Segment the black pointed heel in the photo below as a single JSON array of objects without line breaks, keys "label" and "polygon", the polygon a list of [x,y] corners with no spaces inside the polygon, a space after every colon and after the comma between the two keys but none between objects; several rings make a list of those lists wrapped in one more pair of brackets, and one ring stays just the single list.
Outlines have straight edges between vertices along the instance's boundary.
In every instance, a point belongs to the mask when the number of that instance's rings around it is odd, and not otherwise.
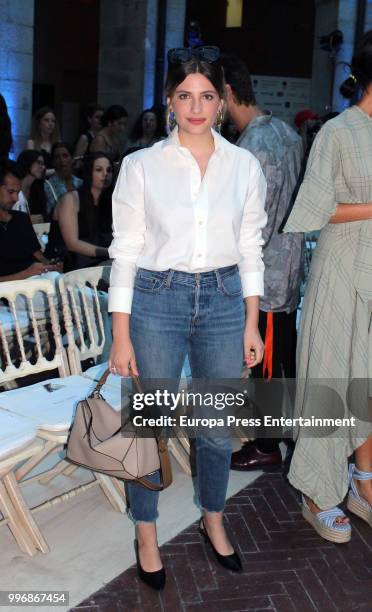
[{"label": "black pointed heel", "polygon": [[159,591],[164,589],[166,580],[166,575],[164,567],[159,570],[152,572],[148,572],[144,570],[141,565],[139,557],[138,542],[139,541],[135,540],[135,550],[137,566],[137,570],[139,578],[146,584],[153,589]]},{"label": "black pointed heel", "polygon": [[235,550],[232,554],[228,555],[221,555],[215,548],[211,540],[210,539],[205,526],[203,518],[201,518],[199,524],[199,530],[200,534],[204,537],[205,541],[210,545],[219,564],[225,568],[230,570],[234,572],[242,572],[242,565],[241,560],[238,554]]}]

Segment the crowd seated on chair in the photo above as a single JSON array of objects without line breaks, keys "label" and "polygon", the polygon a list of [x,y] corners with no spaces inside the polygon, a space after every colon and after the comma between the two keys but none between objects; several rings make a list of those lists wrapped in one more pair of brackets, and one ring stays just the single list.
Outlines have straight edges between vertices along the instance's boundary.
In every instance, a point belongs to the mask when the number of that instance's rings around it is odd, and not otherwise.
[{"label": "crowd seated on chair", "polygon": [[[112,220],[111,199],[114,175],[111,157],[107,151],[97,150],[89,154],[89,146],[79,154],[84,156],[80,170],[83,182],[78,182],[72,174],[72,157],[69,145],[61,142],[55,114],[51,108],[43,108],[35,114],[34,129],[26,150],[19,155],[19,164],[8,159],[9,146],[4,147],[7,153],[0,157],[0,516],[0,526],[8,525],[22,551],[30,555],[49,552],[48,544],[33,516],[33,509],[21,490],[22,482],[35,480],[46,485],[58,474],[72,474],[72,468],[61,457],[77,402],[89,394],[105,369],[112,340],[111,322],[107,305],[107,290],[110,273],[108,249],[112,239]],[[116,479],[93,472],[93,481],[81,485],[78,480],[68,492],[55,496],[55,489],[45,488],[46,500],[38,506],[37,510],[98,484],[115,510],[125,512],[125,497],[122,485]],[[126,114],[125,108],[117,107],[120,117],[109,113],[100,133],[108,147],[116,145],[115,156],[118,164],[124,153],[124,142],[119,150]],[[113,407],[121,407],[121,379],[110,374],[104,394]],[[185,452],[171,440],[170,450],[183,469],[189,473]],[[45,458],[56,457],[56,463],[43,472]],[[38,239],[49,230],[45,251]],[[150,143],[140,141],[138,148]],[[92,135],[97,136],[98,122]],[[103,109],[96,107],[99,116]]]},{"label": "crowd seated on chair", "polygon": [[21,181],[21,190],[19,193],[18,200],[12,210],[28,213],[31,217],[32,223],[42,223],[46,215],[45,210],[45,206],[43,213],[31,213],[29,202],[32,197],[32,192],[35,196],[35,191],[32,191],[35,183],[42,182],[45,171],[45,164],[44,159],[41,153],[35,150],[26,150],[19,155],[17,161],[18,168],[22,178]]},{"label": "crowd seated on chair", "polygon": [[19,201],[19,194],[21,190],[21,175],[15,162],[9,161],[0,161],[0,231],[1,235],[0,244],[0,281],[21,280],[50,271],[61,271],[61,266],[50,261],[45,257],[40,248],[40,244],[33,229],[29,213],[13,210],[13,206]]},{"label": "crowd seated on chair", "polygon": [[47,209],[48,217],[52,216],[55,207],[60,197],[67,192],[79,189],[82,185],[83,181],[73,174],[73,149],[69,143],[60,141],[54,144],[51,151],[52,164],[55,171],[44,183],[44,188],[47,201]]},{"label": "crowd seated on chair", "polygon": [[113,171],[113,166],[109,157],[104,153],[99,152],[88,155],[84,163],[83,171],[84,183],[79,189],[65,193],[58,201],[53,213],[48,244],[44,255],[51,258],[59,258],[64,260],[64,271],[72,270],[101,264],[108,259],[108,248],[112,239],[112,211],[111,202]]}]

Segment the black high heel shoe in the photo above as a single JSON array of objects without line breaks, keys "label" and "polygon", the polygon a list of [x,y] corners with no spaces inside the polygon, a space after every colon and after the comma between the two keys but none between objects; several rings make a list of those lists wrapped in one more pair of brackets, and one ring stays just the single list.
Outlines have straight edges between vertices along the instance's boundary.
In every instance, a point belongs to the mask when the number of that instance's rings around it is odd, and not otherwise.
[{"label": "black high heel shoe", "polygon": [[164,567],[159,570],[152,572],[148,572],[144,570],[141,565],[139,557],[138,542],[139,541],[135,540],[135,550],[137,565],[137,570],[139,578],[146,584],[150,587],[155,590],[163,590],[165,586],[166,579],[166,575]]},{"label": "black high heel shoe", "polygon": [[205,526],[203,518],[201,518],[199,524],[199,530],[200,534],[204,537],[205,541],[208,542],[212,549],[219,564],[228,569],[234,572],[242,572],[242,565],[241,560],[238,554],[235,550],[232,554],[228,555],[221,555],[215,548],[211,540],[210,539]]}]

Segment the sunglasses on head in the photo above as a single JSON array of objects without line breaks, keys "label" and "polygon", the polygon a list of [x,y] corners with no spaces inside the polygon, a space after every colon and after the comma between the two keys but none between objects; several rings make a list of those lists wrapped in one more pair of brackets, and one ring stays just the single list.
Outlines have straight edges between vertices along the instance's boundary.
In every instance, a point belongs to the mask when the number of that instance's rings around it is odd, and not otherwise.
[{"label": "sunglasses on head", "polygon": [[193,48],[174,48],[169,50],[167,54],[167,58],[169,63],[173,64],[186,62],[192,59],[196,59],[210,63],[212,63],[219,59],[220,55],[219,47],[214,46],[201,46]]}]

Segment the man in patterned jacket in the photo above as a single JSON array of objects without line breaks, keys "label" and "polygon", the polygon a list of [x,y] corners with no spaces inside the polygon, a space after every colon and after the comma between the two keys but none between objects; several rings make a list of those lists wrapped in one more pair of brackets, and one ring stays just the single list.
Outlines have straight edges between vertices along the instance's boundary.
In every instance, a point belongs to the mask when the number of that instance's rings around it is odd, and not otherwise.
[{"label": "man in patterned jacket", "polygon": [[[237,57],[228,55],[222,58],[227,86],[227,112],[240,133],[237,145],[247,149],[258,158],[267,181],[266,211],[268,215],[268,222],[263,232],[264,243],[263,254],[265,266],[264,295],[260,300],[259,329],[265,344],[265,354],[263,363],[253,368],[252,373],[255,378],[295,378],[296,372],[295,356],[296,350],[296,319],[302,276],[304,239],[301,233],[282,234],[281,227],[290,207],[301,169],[303,150],[301,138],[288,124],[272,116],[271,112],[263,111],[257,106],[249,72],[244,62]],[[242,449],[232,454],[231,469],[246,470],[281,464],[282,459],[279,447],[280,438],[259,437],[255,440],[245,443]],[[283,386],[279,386],[280,391],[275,396],[277,417],[281,413],[283,398]]]}]

